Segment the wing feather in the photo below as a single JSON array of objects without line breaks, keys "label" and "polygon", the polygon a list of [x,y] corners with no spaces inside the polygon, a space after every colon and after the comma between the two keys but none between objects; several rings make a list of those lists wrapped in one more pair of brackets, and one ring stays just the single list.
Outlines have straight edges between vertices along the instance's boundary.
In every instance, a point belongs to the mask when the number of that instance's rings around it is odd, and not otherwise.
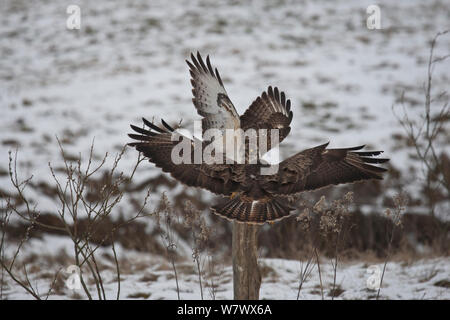
[{"label": "wing feather", "polygon": [[[212,68],[209,56],[206,59],[206,64],[198,51],[196,57],[191,52],[191,62],[187,60],[186,61],[190,69],[191,80],[193,96],[193,102],[199,115],[203,116],[202,123],[202,131],[212,128],[216,128],[221,130],[230,129],[236,129],[240,127],[239,122],[239,117],[234,106],[229,98],[217,69]],[[210,121],[213,116],[215,121]]]},{"label": "wing feather", "polygon": [[[172,177],[189,186],[204,188],[216,194],[229,195],[238,189],[240,181],[244,180],[245,171],[239,166],[224,164],[215,164],[209,165],[204,163],[200,164],[194,164],[194,140],[190,139],[191,151],[190,149],[191,161],[189,164],[174,164],[171,157],[173,149],[180,141],[172,141],[172,135],[175,130],[163,120],[161,120],[163,127],[159,127],[143,118],[144,123],[151,129],[146,129],[130,125],[133,130],[141,135],[130,133],[129,137],[137,141],[128,144],[141,152],[153,163],[164,171],[170,173]],[[182,138],[188,139],[186,136]]]},{"label": "wing feather", "polygon": [[289,99],[286,99],[285,93],[279,91],[277,87],[273,88],[270,85],[267,90],[262,93],[260,97],[257,98],[240,118],[241,127],[244,131],[248,129],[268,129],[267,142],[268,144],[267,151],[276,145],[274,142],[272,146],[270,131],[272,129],[279,129],[279,143],[290,133],[290,124],[292,120],[293,114],[290,108],[291,103]]},{"label": "wing feather", "polygon": [[323,187],[345,183],[350,183],[362,180],[375,179],[382,179],[382,173],[388,170],[374,165],[387,162],[390,159],[382,158],[373,158],[372,155],[379,155],[383,151],[374,151],[356,152],[353,150],[360,150],[365,146],[339,149],[326,149],[328,143],[301,152],[287,159],[280,163],[278,174],[270,176],[260,176],[265,189],[271,193],[286,196],[305,191],[318,189]]}]

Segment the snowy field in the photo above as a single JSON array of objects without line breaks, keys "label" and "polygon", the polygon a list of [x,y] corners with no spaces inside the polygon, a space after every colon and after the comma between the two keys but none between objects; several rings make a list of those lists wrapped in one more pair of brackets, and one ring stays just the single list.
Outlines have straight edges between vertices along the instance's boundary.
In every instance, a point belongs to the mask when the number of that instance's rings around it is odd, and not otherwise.
[{"label": "snowy field", "polygon": [[[121,269],[120,299],[179,299],[186,299],[201,300],[201,292],[197,273],[194,263],[188,259],[177,264],[177,272],[179,289],[178,293],[174,273],[169,263],[161,257],[129,251],[123,251],[118,247]],[[322,299],[321,280],[323,291],[323,299],[328,300],[332,298],[333,279],[334,273],[331,260],[322,257],[320,261],[320,278],[316,263],[310,266],[310,274],[305,278],[299,294],[299,282],[301,273],[306,267],[306,261],[301,262],[293,260],[275,259],[258,259],[262,277],[260,299],[279,299],[288,300],[303,299]],[[389,262],[386,267],[385,274],[380,291],[379,299],[450,299],[449,279],[450,271],[450,257],[411,261]],[[69,289],[64,282],[68,280],[66,270],[51,262],[59,258],[48,259],[56,252],[61,256],[64,251],[69,252],[73,245],[67,240],[55,237],[47,237],[42,241],[33,241],[27,251],[31,253],[41,249],[41,256],[46,258],[29,264],[28,269],[36,271],[29,277],[44,299],[56,272],[60,273],[59,279],[66,279],[55,286],[49,299],[86,299],[82,289]],[[382,272],[383,262],[346,262],[339,264],[336,272],[335,293],[334,299],[345,300],[366,299],[376,299],[377,291],[368,285],[369,278],[377,274],[368,270],[374,267]],[[232,267],[228,265],[219,264],[214,267],[214,272],[201,279],[204,299],[233,299]],[[116,299],[118,287],[114,264],[107,256],[108,248],[100,249],[103,282],[107,299]],[[22,288],[18,287],[9,279],[2,292],[4,299],[31,299],[29,295]],[[97,293],[93,282],[88,281],[89,289],[94,298]],[[46,247],[46,243],[53,244]]]},{"label": "snowy field", "polygon": [[[292,101],[294,115],[291,133],[282,143],[282,158],[307,148],[330,141],[330,147],[345,147],[367,144],[369,148],[383,149],[394,167],[406,173],[409,167],[419,166],[407,155],[413,151],[392,138],[403,132],[392,112],[392,106],[397,105],[403,91],[405,106],[414,118],[422,112],[430,41],[438,32],[449,29],[450,6],[448,1],[378,1],[381,11],[381,30],[368,30],[366,26],[366,9],[374,1],[188,1],[83,1],[76,1],[81,9],[81,30],[68,30],[66,8],[72,2],[50,1],[0,0],[0,190],[7,193],[11,191],[8,173],[8,152],[18,150],[19,173],[23,179],[33,175],[33,186],[26,191],[42,212],[55,211],[56,203],[38,186],[52,183],[48,162],[55,168],[63,166],[56,136],[61,140],[67,156],[87,158],[92,143],[95,138],[95,161],[99,163],[107,151],[112,157],[128,142],[129,123],[140,125],[142,117],[160,119],[175,123],[182,119],[185,128],[192,130],[192,121],[199,118],[192,104],[188,68],[185,62],[191,52],[199,51],[205,56],[209,54],[213,65],[219,69],[229,95],[240,115],[269,85],[280,87]],[[382,299],[450,299],[450,261],[448,257],[388,264],[381,295]],[[166,260],[143,253],[121,250],[118,246],[120,261],[130,268],[122,273],[121,298],[176,299],[175,280]],[[260,259],[269,271],[262,282],[261,299],[296,299],[300,264],[296,260]],[[377,292],[366,289],[367,268],[371,263],[357,261],[340,264],[336,281],[342,291],[336,299],[373,299]],[[40,252],[47,257],[35,262],[45,266],[45,259],[71,250],[64,237],[46,236],[39,240],[35,239],[25,246],[25,255]],[[180,293],[182,299],[200,299],[197,277],[186,249],[186,261],[181,262]],[[217,299],[232,299],[232,268],[225,264],[218,278]],[[434,70],[433,94],[450,88],[450,59]],[[318,271],[314,270],[300,293],[300,299],[321,299]],[[117,170],[130,175],[138,153],[128,148]],[[31,298],[9,279],[1,297],[10,299]],[[160,173],[145,162],[137,170],[134,183],[138,184]],[[330,262],[324,259],[322,279],[327,300],[333,275]],[[450,53],[450,34],[441,37],[435,51],[436,57]],[[45,291],[50,279],[41,266],[31,276]],[[50,299],[86,297],[65,288]],[[117,283],[112,277],[105,285],[108,297],[114,298]],[[181,187],[160,186],[156,192],[168,191],[169,195],[180,192]],[[446,140],[440,142],[439,149],[450,151],[450,129]],[[419,188],[413,181],[404,187],[406,192],[417,193]],[[105,258],[105,279],[115,267]],[[128,194],[120,204],[123,212],[129,211]],[[56,264],[47,267],[54,272],[67,266]],[[199,192],[202,200],[212,199],[208,192]],[[209,289],[204,289],[205,298],[211,299]]]}]

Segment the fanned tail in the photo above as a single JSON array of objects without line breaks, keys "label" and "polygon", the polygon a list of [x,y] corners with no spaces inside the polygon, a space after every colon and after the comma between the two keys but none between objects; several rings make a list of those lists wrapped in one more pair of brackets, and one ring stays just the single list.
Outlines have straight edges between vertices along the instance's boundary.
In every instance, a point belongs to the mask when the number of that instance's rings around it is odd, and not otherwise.
[{"label": "fanned tail", "polygon": [[236,198],[226,200],[212,207],[211,209],[215,214],[232,221],[254,224],[262,224],[266,222],[272,222],[283,219],[291,214],[291,211],[296,210],[278,198],[254,200],[239,196],[234,197]]}]

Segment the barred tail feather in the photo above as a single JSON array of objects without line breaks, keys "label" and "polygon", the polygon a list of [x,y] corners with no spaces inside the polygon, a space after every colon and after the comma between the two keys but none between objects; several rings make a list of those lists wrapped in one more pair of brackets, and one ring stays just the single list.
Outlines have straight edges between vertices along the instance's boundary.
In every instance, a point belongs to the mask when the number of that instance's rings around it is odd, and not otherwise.
[{"label": "barred tail feather", "polygon": [[290,215],[295,208],[293,208],[276,198],[261,200],[251,200],[238,196],[234,197],[236,198],[226,200],[216,205],[211,208],[212,212],[231,221],[254,224],[262,224],[266,222],[273,222],[284,218]]}]

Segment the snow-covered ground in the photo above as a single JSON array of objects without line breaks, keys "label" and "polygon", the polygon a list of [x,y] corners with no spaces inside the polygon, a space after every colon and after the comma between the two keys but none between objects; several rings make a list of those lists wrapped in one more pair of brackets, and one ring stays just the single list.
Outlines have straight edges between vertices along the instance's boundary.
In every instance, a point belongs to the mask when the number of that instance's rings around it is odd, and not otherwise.
[{"label": "snow-covered ground", "polygon": [[[387,264],[380,292],[379,299],[450,299],[450,257],[421,260],[391,262]],[[259,263],[262,276],[260,299],[283,299],[287,300],[300,299],[322,299],[321,281],[324,299],[331,299],[334,273],[331,260],[320,258],[320,278],[316,262],[313,261],[309,275],[305,280],[298,296],[299,281],[302,268],[306,268],[306,261],[301,262],[293,260],[277,259],[260,259]],[[120,299],[178,299],[177,287],[172,266],[165,260],[157,256],[130,251],[122,251],[118,245],[117,252],[120,257],[121,274]],[[55,237],[46,237],[43,241],[33,240],[31,247],[25,250],[32,253],[34,249],[40,249],[40,257],[27,264],[28,271],[31,282],[44,299],[57,271],[59,283],[48,299],[87,299],[82,289],[70,289],[69,275],[66,271],[70,264],[62,266],[55,262],[55,258],[49,259],[56,251],[60,257],[71,251],[71,243],[67,240]],[[376,299],[377,291],[370,286],[370,278],[382,274],[384,262],[353,262],[339,262],[336,274],[335,290],[336,294],[335,299]],[[202,278],[202,284],[204,299],[233,299],[232,267],[228,265],[216,263],[210,274],[207,259],[204,259],[205,274]],[[176,263],[180,299],[201,299],[201,293],[196,265],[189,259]],[[116,299],[118,287],[115,264],[106,254],[110,248],[100,248],[97,263],[102,266],[102,279],[107,299]],[[6,277],[7,281],[2,291],[2,298],[7,299],[31,299],[32,297],[21,288],[14,284],[10,278]],[[97,299],[97,291],[87,272],[83,275],[93,297]],[[45,246],[49,243],[53,243],[50,249]],[[378,267],[378,274],[371,270]],[[213,295],[212,287],[216,288]]]},{"label": "snow-covered ground", "polygon": [[[390,109],[405,91],[405,106],[413,117],[422,113],[429,43],[437,32],[449,29],[450,6],[447,1],[377,1],[381,11],[381,30],[367,30],[366,25],[366,9],[373,1],[209,1],[153,0],[149,2],[121,1],[76,1],[81,9],[81,30],[68,30],[66,26],[68,1],[50,1],[0,0],[0,190],[11,190],[8,174],[8,151],[18,148],[19,172],[23,178],[33,175],[34,186],[42,182],[52,183],[48,165],[61,166],[60,152],[55,137],[59,137],[68,155],[86,158],[94,137],[96,161],[100,161],[105,152],[117,153],[128,140],[129,123],[140,124],[141,117],[162,117],[171,124],[182,120],[189,130],[197,115],[192,104],[188,69],[184,60],[198,50],[204,55],[209,54],[214,65],[219,69],[230,97],[239,113],[243,113],[250,103],[270,85],[280,87],[292,101],[294,116],[291,133],[283,143],[282,154],[288,156],[302,149],[329,141],[332,148],[368,144],[369,148],[384,149],[394,167],[405,170],[416,165],[408,156],[409,150],[392,137],[403,132]],[[436,281],[449,278],[449,259],[443,258],[437,260],[417,261],[410,264],[389,263],[382,295],[388,298],[450,298],[449,290],[435,285]],[[176,298],[171,272],[150,261],[140,274],[125,274],[121,296],[125,298],[135,293],[148,293],[150,299]],[[295,299],[299,262],[264,259],[262,263],[275,270],[263,283],[260,297],[270,299]],[[337,282],[344,291],[338,298],[363,300],[374,295],[365,288],[366,267],[363,261],[341,266]],[[450,59],[434,70],[434,94],[450,88]],[[194,273],[184,275],[180,285],[182,298],[200,298]],[[55,199],[47,197],[39,188],[29,188],[26,193],[38,202],[38,210],[55,211]],[[300,294],[302,298],[319,299],[317,275],[315,271]],[[230,267],[226,265],[217,298],[232,298]],[[136,151],[128,149],[118,169],[129,175],[137,156]],[[146,163],[137,168],[136,184],[160,173]],[[440,56],[450,53],[450,33],[440,38],[435,54]],[[24,297],[22,290],[12,285],[4,292],[11,299]],[[331,275],[328,264],[324,263],[323,282],[329,284]],[[41,243],[39,250],[62,240],[46,237],[47,244]],[[420,281],[430,269],[438,273],[428,281]],[[154,281],[141,281],[145,272],[157,275]],[[417,192],[418,186],[414,182],[405,186],[405,191]],[[450,137],[439,146],[450,152]],[[157,191],[179,192],[163,186]],[[107,283],[108,293],[114,289],[115,283]],[[120,205],[128,207],[127,194]],[[146,258],[140,254],[137,260]]]}]

